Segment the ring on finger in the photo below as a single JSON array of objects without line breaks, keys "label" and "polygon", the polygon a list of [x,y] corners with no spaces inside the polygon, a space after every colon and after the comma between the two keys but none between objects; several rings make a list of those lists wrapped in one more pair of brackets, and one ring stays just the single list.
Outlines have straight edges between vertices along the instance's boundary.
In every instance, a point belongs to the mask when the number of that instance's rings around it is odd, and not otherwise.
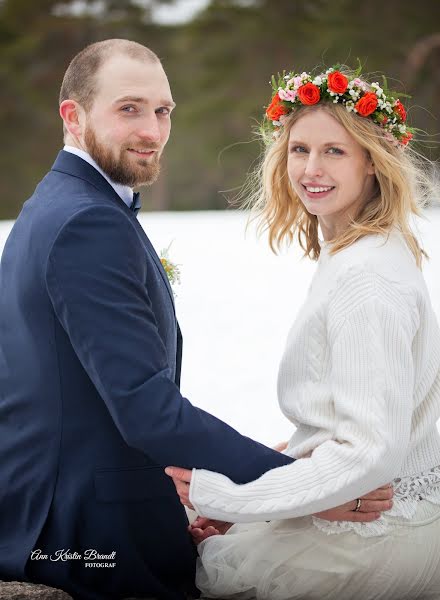
[{"label": "ring on finger", "polygon": [[362,502],[362,501],[360,498],[356,500],[356,506],[353,511],[354,512],[359,512],[361,508]]}]

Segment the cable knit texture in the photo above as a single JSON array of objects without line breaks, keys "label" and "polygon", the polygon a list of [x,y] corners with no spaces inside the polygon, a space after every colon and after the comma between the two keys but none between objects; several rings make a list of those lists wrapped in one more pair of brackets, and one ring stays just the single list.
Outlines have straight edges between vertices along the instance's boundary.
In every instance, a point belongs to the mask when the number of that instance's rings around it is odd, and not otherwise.
[{"label": "cable knit texture", "polygon": [[[236,485],[223,475],[194,469],[189,498],[200,515],[235,522],[246,522],[297,517],[325,510],[356,498],[394,480],[415,479],[426,473],[435,475],[440,464],[440,436],[435,424],[440,417],[440,332],[423,277],[400,233],[394,232],[386,237],[375,235],[365,237],[332,257],[325,244],[308,295],[289,334],[279,370],[278,393],[281,410],[297,427],[285,452],[298,460],[291,464],[268,472],[257,480],[244,485]],[[440,503],[439,478],[434,477],[421,496]],[[318,527],[326,529],[326,522],[317,520]],[[402,511],[409,518],[412,510]]]}]

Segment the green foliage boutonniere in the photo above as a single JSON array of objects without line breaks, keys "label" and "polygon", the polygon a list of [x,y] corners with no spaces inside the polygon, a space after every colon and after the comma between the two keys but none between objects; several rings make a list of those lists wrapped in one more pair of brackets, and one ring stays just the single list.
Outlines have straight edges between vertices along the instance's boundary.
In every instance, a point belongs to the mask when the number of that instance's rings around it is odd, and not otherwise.
[{"label": "green foliage boutonniere", "polygon": [[180,284],[180,270],[179,266],[171,261],[169,257],[169,251],[171,244],[167,248],[162,250],[160,254],[160,260],[165,272],[172,287],[175,284]]}]

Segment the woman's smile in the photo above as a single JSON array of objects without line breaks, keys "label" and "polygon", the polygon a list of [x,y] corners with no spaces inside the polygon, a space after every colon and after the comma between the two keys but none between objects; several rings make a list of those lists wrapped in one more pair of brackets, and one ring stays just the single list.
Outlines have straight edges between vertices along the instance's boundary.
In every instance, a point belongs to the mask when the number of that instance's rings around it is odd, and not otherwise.
[{"label": "woman's smile", "polygon": [[335,188],[335,186],[327,186],[319,185],[315,184],[315,185],[302,184],[304,189],[305,193],[309,199],[314,200],[324,198],[330,195],[330,194]]}]

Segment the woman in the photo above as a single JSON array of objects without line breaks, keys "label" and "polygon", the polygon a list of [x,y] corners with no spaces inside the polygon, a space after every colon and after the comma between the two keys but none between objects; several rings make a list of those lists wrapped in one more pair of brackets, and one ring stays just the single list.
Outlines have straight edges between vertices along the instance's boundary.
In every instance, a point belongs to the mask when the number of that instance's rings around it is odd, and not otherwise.
[{"label": "woman", "polygon": [[[256,481],[238,486],[222,475],[202,470],[192,471],[189,493],[190,502],[201,516],[239,523],[261,522],[234,526],[224,535],[211,536],[199,545],[200,563],[196,583],[206,597],[288,600],[308,598],[380,600],[440,599],[440,437],[436,424],[440,416],[440,333],[420,268],[424,252],[408,224],[413,214],[418,214],[422,196],[423,172],[407,146],[412,136],[403,105],[376,83],[370,85],[356,75],[333,68],[319,75],[291,74],[279,80],[267,115],[277,134],[268,147],[262,169],[258,208],[269,232],[272,248],[297,235],[304,252],[319,263],[307,298],[289,334],[279,371],[278,391],[281,410],[297,427],[285,452],[297,459],[293,464],[268,472]],[[394,508],[372,523],[334,523],[308,516],[342,503],[393,480]],[[187,483],[174,479],[182,500],[188,503]]]}]

